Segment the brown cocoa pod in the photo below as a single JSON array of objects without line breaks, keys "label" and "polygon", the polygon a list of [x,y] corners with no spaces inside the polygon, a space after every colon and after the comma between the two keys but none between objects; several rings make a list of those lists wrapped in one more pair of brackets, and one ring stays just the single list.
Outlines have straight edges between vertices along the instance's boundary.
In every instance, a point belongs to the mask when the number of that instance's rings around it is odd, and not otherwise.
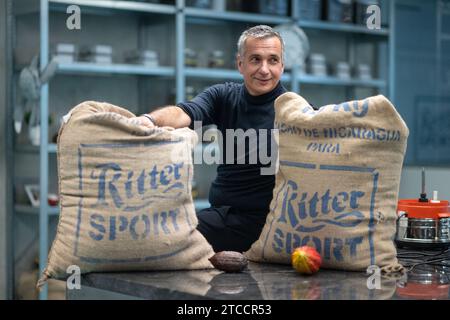
[{"label": "brown cocoa pod", "polygon": [[213,265],[216,269],[227,272],[239,272],[243,270],[247,267],[248,263],[247,258],[242,254],[238,252],[232,251],[224,251],[216,253],[213,257],[212,256],[209,260]]}]

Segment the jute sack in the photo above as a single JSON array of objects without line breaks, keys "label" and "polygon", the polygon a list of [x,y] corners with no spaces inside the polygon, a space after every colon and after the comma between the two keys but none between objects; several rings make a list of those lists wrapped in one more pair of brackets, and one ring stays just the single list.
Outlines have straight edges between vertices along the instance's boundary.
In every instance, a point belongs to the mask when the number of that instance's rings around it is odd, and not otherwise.
[{"label": "jute sack", "polygon": [[67,268],[72,265],[79,266],[81,273],[100,271],[199,269],[214,267],[208,260],[215,252],[206,240],[196,229],[198,223],[191,194],[191,183],[193,174],[192,151],[197,141],[197,134],[189,129],[154,128],[150,129],[139,125],[135,120],[129,119],[134,116],[131,112],[110,104],[89,101],[76,106],[65,118],[58,137],[58,168],[60,203],[60,215],[57,233],[49,254],[48,264],[38,284],[39,287],[49,278],[65,278]]},{"label": "jute sack", "polygon": [[291,92],[279,96],[275,102],[275,128],[279,130],[279,166],[269,214],[260,237],[245,254],[249,260],[289,264],[293,248],[305,245],[314,246],[321,255],[324,268],[365,271],[369,265],[376,265],[386,272],[402,270],[402,266],[398,263],[394,244],[396,213],[400,177],[409,129],[391,103],[381,95],[358,101],[345,102],[338,105],[327,105],[315,111],[303,97]]}]

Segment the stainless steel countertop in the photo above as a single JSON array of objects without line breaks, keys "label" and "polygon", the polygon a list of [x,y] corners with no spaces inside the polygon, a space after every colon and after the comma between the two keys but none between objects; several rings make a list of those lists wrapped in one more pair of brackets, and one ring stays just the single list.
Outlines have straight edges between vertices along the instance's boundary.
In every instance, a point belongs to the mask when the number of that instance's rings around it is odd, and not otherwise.
[{"label": "stainless steel countertop", "polygon": [[250,262],[247,270],[240,273],[224,273],[215,269],[186,271],[131,272],[121,273],[94,273],[83,275],[81,290],[67,290],[67,299],[112,299],[116,298],[127,299],[184,299],[277,300],[317,299],[322,300],[342,300],[419,299],[450,299],[450,268],[443,266],[421,265],[404,274],[381,275],[378,288],[374,278],[369,278],[369,274],[362,272],[350,272],[321,269],[318,273],[311,276],[300,275],[290,265],[262,264]]}]

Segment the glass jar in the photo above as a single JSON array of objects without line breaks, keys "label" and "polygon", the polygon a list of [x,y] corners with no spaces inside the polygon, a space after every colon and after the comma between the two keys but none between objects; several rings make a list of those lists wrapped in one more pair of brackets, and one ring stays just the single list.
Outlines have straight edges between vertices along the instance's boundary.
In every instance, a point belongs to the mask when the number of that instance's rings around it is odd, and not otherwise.
[{"label": "glass jar", "polygon": [[185,66],[192,67],[196,67],[198,64],[198,58],[197,53],[193,50],[189,48],[186,48],[184,52],[185,54]]},{"label": "glass jar", "polygon": [[215,50],[210,53],[209,62],[209,64],[208,64],[210,68],[223,68],[225,67],[225,63],[224,52],[220,50]]}]

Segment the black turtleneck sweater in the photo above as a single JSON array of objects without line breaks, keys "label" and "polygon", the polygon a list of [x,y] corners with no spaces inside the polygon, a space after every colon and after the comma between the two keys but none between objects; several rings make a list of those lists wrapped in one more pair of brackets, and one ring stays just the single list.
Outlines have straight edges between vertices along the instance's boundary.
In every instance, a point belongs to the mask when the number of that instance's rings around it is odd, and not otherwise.
[{"label": "black turtleneck sweater", "polygon": [[[279,83],[275,89],[265,94],[257,96],[252,96],[243,84],[229,82],[210,87],[190,101],[178,104],[190,117],[192,121],[189,128],[194,129],[194,121],[202,121],[203,126],[215,124],[223,136],[223,147],[221,151],[222,164],[218,165],[217,176],[210,188],[209,200],[212,206],[230,206],[249,214],[265,215],[268,213],[275,181],[274,175],[261,175],[261,167],[267,167],[271,164],[262,164],[259,158],[259,149],[260,129],[266,129],[267,151],[263,149],[263,154],[271,155],[270,141],[271,137],[271,131],[274,127],[274,100],[287,90]],[[237,150],[239,141],[234,138],[234,156],[227,160],[226,147],[226,129],[241,129],[245,132],[253,129],[257,134],[256,143],[249,143],[249,138],[245,139],[245,164],[239,164]],[[252,151],[258,155],[256,163],[250,163],[249,155]]]}]

